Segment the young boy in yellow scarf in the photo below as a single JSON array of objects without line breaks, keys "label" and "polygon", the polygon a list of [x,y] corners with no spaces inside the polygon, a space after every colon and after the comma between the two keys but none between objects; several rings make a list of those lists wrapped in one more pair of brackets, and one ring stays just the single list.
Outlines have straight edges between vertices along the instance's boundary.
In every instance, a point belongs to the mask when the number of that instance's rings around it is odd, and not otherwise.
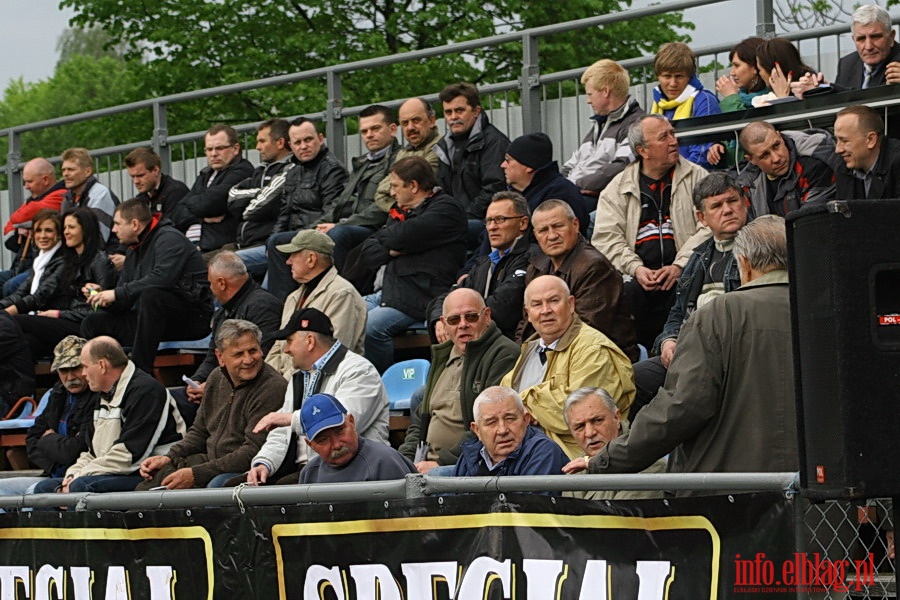
[{"label": "young boy in yellow scarf", "polygon": [[[662,45],[656,55],[654,63],[654,69],[659,83],[653,90],[653,104],[650,112],[654,114],[663,114],[669,121],[685,118],[721,113],[716,96],[703,88],[702,84],[697,77],[697,59],[690,47],[680,42],[670,42]],[[705,168],[710,168],[706,156],[711,143],[680,146],[680,153],[684,158]]]}]

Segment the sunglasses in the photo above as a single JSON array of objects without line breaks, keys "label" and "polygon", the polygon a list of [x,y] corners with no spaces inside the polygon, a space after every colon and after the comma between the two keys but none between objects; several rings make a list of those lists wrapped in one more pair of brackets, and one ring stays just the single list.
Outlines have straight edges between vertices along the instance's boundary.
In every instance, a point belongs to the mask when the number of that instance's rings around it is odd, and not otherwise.
[{"label": "sunglasses", "polygon": [[469,323],[474,323],[478,322],[485,309],[478,312],[468,312],[461,315],[458,314],[444,317],[442,317],[447,325],[456,326],[460,323],[463,318]]}]

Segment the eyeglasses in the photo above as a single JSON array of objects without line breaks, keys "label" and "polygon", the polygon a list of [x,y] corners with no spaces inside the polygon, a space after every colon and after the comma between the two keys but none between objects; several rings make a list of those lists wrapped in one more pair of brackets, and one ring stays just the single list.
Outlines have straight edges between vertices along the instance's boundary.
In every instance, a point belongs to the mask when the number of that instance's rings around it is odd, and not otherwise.
[{"label": "eyeglasses", "polygon": [[204,149],[207,154],[215,152],[221,152],[234,146],[236,144],[225,145],[212,147],[205,147]]},{"label": "eyeglasses", "polygon": [[458,314],[442,317],[447,325],[456,326],[460,323],[463,318],[469,323],[477,323],[486,309],[486,308],[478,312],[468,312],[461,315]]},{"label": "eyeglasses", "polygon": [[522,218],[527,215],[515,215],[513,216],[506,216],[488,217],[484,219],[484,223],[487,227],[493,223],[495,223],[498,225],[503,225],[507,221],[513,219]]}]

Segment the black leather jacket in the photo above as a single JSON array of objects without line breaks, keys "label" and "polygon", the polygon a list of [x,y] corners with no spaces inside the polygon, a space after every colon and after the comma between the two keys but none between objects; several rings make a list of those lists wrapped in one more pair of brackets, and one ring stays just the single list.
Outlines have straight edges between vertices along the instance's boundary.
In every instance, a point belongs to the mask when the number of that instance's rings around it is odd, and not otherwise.
[{"label": "black leather jacket", "polygon": [[307,162],[295,165],[287,174],[282,192],[284,201],[273,231],[275,233],[305,229],[319,222],[323,215],[331,213],[344,188],[348,178],[347,171],[327,147],[323,147],[315,158]]}]

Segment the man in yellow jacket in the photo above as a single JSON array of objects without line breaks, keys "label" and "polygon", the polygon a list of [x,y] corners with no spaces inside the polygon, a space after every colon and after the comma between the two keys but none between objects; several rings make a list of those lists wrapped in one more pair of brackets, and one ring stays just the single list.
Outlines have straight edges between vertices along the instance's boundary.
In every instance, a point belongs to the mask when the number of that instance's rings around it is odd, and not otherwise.
[{"label": "man in yellow jacket", "polygon": [[513,388],[520,393],[527,408],[546,434],[564,449],[571,459],[584,454],[569,430],[563,415],[563,407],[567,396],[577,389],[587,386],[604,388],[615,398],[617,407],[626,415],[635,393],[631,361],[606,335],[583,323],[575,313],[575,301],[564,281],[556,276],[546,275],[534,279],[525,290],[525,309],[528,319],[537,331],[523,345],[519,358],[512,371],[503,378],[501,385]]}]

